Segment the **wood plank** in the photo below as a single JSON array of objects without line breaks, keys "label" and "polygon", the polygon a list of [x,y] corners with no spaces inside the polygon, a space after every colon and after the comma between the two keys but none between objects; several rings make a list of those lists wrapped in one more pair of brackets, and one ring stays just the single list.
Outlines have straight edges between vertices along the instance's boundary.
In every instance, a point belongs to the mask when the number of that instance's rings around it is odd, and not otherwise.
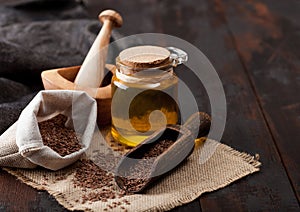
[{"label": "wood plank", "polygon": [[202,211],[200,207],[200,202],[197,200],[192,201],[191,203],[180,206],[175,208],[169,211],[172,212],[197,212],[195,211],[200,212]]},{"label": "wood plank", "polygon": [[245,178],[222,190],[205,195],[201,199],[201,207],[203,211],[226,210],[241,210],[245,211],[270,210],[293,210],[298,209],[298,204],[274,143],[265,123],[254,93],[249,82],[246,74],[232,43],[231,37],[223,18],[218,12],[219,8],[215,8],[209,1],[199,1],[196,6],[194,2],[188,1],[180,2],[180,5],[173,2],[163,1],[156,4],[152,10],[156,12],[144,18],[148,19],[158,13],[160,17],[160,21],[157,30],[183,38],[191,42],[202,50],[209,58],[215,66],[219,73],[224,86],[227,98],[228,110],[228,119],[223,141],[224,142],[240,150],[254,154],[259,153],[263,164],[261,172]]},{"label": "wood plank", "polygon": [[296,0],[285,1],[259,0],[246,1],[230,0],[228,1],[222,1],[222,7],[226,16],[227,23],[234,37],[234,41],[252,84],[255,89],[256,95],[275,142],[298,198],[300,201],[300,144],[299,140],[300,136],[300,97],[299,93],[300,89],[300,22],[300,2]]},{"label": "wood plank", "polygon": [[39,191],[19,181],[15,177],[0,169],[0,195],[0,211],[21,211],[25,212],[36,211],[68,211],[61,206],[60,206],[54,198],[44,191]]}]

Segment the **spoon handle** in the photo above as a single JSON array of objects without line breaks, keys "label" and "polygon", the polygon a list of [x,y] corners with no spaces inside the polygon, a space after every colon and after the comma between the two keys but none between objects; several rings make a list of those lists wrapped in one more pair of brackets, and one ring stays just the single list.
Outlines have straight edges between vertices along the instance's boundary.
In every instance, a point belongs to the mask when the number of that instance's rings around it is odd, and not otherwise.
[{"label": "spoon handle", "polygon": [[183,126],[189,130],[190,130],[194,139],[202,137],[208,134],[211,124],[211,119],[209,115],[207,113],[203,112],[196,112],[188,118],[188,119],[184,124]]},{"label": "spoon handle", "polygon": [[195,144],[194,139],[207,135],[209,131],[211,123],[211,118],[207,113],[203,112],[197,112],[190,116],[189,118],[182,127],[178,125],[169,126],[168,130],[173,129],[173,133],[178,131],[180,135],[169,148],[169,149],[159,156],[156,161],[155,168],[153,168],[151,177],[155,178],[156,177],[162,175],[166,173],[177,166],[181,163],[188,157],[190,156],[193,151]]}]

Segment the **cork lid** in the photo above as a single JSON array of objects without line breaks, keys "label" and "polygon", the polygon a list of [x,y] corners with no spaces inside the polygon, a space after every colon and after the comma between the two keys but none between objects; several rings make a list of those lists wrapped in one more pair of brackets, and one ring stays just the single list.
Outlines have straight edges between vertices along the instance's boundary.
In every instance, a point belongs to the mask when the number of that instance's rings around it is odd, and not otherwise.
[{"label": "cork lid", "polygon": [[133,47],[123,50],[119,55],[119,61],[123,64],[127,66],[129,66],[133,68],[151,68],[170,63],[170,51],[165,48],[157,46],[135,46],[137,47]]}]

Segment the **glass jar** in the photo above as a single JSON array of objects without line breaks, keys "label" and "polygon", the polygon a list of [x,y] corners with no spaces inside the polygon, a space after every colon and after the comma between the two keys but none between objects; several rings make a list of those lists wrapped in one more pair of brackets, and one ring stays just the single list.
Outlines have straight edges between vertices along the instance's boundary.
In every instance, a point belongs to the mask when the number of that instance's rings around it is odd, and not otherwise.
[{"label": "glass jar", "polygon": [[[133,53],[135,58],[129,62],[122,57],[122,51],[116,59],[116,71],[112,79],[112,104],[111,109],[112,123],[111,134],[115,140],[127,146],[136,146],[156,131],[169,124],[177,124],[179,117],[179,109],[177,101],[178,78],[174,73],[173,68],[187,60],[187,54],[181,50],[173,47],[166,48],[149,46],[139,46],[130,48],[123,51],[130,51],[134,48],[139,49]],[[156,51],[157,49],[164,49],[163,56]],[[148,51],[150,47],[156,49],[153,51]]]}]

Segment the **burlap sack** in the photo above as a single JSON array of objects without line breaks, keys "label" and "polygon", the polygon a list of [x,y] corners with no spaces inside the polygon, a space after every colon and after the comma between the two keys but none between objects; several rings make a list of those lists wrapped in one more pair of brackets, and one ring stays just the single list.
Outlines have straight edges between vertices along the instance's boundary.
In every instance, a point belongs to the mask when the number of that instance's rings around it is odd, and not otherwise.
[{"label": "burlap sack", "polygon": [[[114,180],[106,184],[113,183],[109,188],[100,181],[90,181],[103,186],[96,189],[78,186],[77,173],[81,173],[80,177],[91,174],[82,171],[86,167],[80,164],[80,160],[73,165],[55,172],[37,168],[33,170],[23,169],[10,169],[6,168],[5,170],[17,177],[23,182],[35,188],[48,191],[61,205],[70,210],[96,211],[115,211],[142,212],[165,211],[192,201],[199,197],[201,194],[213,191],[224,187],[243,177],[258,171],[261,164],[258,160],[258,156],[252,156],[246,153],[237,151],[224,144],[209,139],[205,141],[206,145],[201,142],[195,149],[189,158],[181,165],[167,174],[141,194],[127,194],[123,197],[119,197],[120,191]],[[104,136],[101,140],[99,136],[92,140],[91,146],[86,153],[86,157],[99,165],[103,157],[109,157],[110,151],[104,149],[111,148],[116,150],[119,148],[118,144],[111,140],[110,129],[100,129]],[[215,152],[203,163],[199,161],[201,154],[208,151],[210,146],[216,146]],[[108,198],[107,201],[100,201],[104,197],[102,189],[109,189],[109,191],[115,194],[115,198]],[[95,197],[92,201],[84,201],[89,196]]]},{"label": "burlap sack", "polygon": [[[0,136],[0,166],[16,167],[23,168],[33,168],[37,165],[53,170],[57,170],[67,166],[75,162],[86,150],[89,146],[96,126],[97,108],[96,101],[84,92],[80,91],[71,91],[54,90],[50,91],[40,91],[22,112],[17,122],[13,125],[4,133]],[[78,151],[70,154],[63,157],[49,147],[44,145],[42,139],[37,122],[51,118],[58,114],[62,114],[68,117],[68,119],[64,126],[74,128],[75,131],[81,135],[81,144],[82,148]]]}]

